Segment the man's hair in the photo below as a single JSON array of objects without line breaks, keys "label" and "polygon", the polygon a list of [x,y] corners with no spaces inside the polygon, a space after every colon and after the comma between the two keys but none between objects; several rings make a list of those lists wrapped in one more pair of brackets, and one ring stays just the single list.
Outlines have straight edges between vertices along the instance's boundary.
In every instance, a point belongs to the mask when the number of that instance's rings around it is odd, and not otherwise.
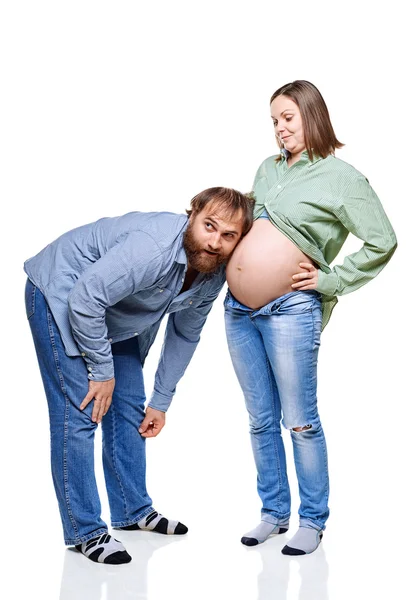
[{"label": "man's hair", "polygon": [[[325,102],[319,90],[310,82],[303,80],[296,80],[281,87],[275,91],[271,98],[270,103],[279,96],[283,95],[289,97],[298,106],[302,120],[304,136],[304,142],[311,161],[315,155],[325,158],[329,155],[334,153],[336,148],[340,148],[344,146],[336,137],[330,119],[329,113]],[[283,146],[278,136],[275,137],[279,146],[282,150]],[[280,160],[279,156],[276,160]]]},{"label": "man's hair", "polygon": [[199,214],[206,206],[212,202],[220,207],[230,217],[240,210],[242,211],[243,222],[242,235],[245,235],[251,228],[253,221],[253,209],[255,201],[252,194],[244,194],[231,188],[217,187],[213,187],[205,190],[193,197],[191,201],[191,209],[186,211],[189,217],[193,214]]}]

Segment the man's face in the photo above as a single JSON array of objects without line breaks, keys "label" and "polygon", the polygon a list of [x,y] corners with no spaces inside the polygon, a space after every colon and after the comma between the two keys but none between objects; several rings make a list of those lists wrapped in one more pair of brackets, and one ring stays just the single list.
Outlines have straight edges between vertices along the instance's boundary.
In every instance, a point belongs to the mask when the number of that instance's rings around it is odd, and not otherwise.
[{"label": "man's face", "polygon": [[213,200],[201,212],[191,214],[184,238],[184,246],[188,260],[188,265],[199,272],[210,273],[216,271],[219,266],[226,263],[241,238],[243,224],[242,211],[239,210],[231,215],[221,208],[221,204]]}]

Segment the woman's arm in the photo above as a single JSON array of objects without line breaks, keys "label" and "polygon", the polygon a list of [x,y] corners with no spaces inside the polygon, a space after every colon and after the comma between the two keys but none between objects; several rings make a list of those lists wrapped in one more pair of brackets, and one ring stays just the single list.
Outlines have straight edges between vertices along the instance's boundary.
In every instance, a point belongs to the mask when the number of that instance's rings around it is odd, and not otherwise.
[{"label": "woman's arm", "polygon": [[356,290],[375,277],[389,261],[397,246],[396,236],[379,199],[366,178],[361,176],[351,182],[336,207],[336,216],[342,222],[346,229],[364,242],[363,247],[353,254],[346,256],[342,264],[334,266],[330,273],[318,272],[317,290],[326,295],[343,295]]}]

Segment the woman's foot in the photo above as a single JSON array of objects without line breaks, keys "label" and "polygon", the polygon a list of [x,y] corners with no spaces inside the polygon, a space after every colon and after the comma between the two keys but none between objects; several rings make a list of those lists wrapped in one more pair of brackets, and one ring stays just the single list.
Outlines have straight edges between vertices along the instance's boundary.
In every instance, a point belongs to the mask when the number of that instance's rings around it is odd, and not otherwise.
[{"label": "woman's foot", "polygon": [[282,534],[288,531],[289,525],[288,521],[282,524],[272,524],[265,521],[261,521],[259,525],[255,528],[249,532],[244,535],[241,539],[241,543],[248,546],[254,546],[258,544],[262,543],[272,536]]},{"label": "woman's foot", "polygon": [[94,562],[119,565],[120,564],[129,563],[132,559],[121,543],[106,532],[81,544],[75,546],[78,551]]},{"label": "woman's foot", "polygon": [[318,547],[323,537],[323,531],[305,527],[299,527],[298,532],[293,536],[288,545],[285,545],[281,552],[286,555],[300,555],[309,554],[315,551]]}]

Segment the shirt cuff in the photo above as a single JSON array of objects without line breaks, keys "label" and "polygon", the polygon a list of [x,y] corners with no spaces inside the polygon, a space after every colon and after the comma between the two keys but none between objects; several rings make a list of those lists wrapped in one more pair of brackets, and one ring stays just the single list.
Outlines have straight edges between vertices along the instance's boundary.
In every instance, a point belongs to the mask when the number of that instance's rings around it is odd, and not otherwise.
[{"label": "shirt cuff", "polygon": [[86,361],[86,365],[88,373],[88,379],[92,381],[106,381],[114,378],[114,362],[99,363],[97,364]]},{"label": "shirt cuff", "polygon": [[151,396],[151,398],[148,404],[148,407],[153,408],[160,411],[165,412],[167,411],[171,403],[173,396],[163,394],[155,390],[154,390]]},{"label": "shirt cuff", "polygon": [[317,282],[316,290],[323,294],[327,296],[331,296],[335,295],[337,287],[338,279],[336,273],[332,272],[328,273],[324,273],[323,271],[319,269],[318,274],[318,284]]}]

